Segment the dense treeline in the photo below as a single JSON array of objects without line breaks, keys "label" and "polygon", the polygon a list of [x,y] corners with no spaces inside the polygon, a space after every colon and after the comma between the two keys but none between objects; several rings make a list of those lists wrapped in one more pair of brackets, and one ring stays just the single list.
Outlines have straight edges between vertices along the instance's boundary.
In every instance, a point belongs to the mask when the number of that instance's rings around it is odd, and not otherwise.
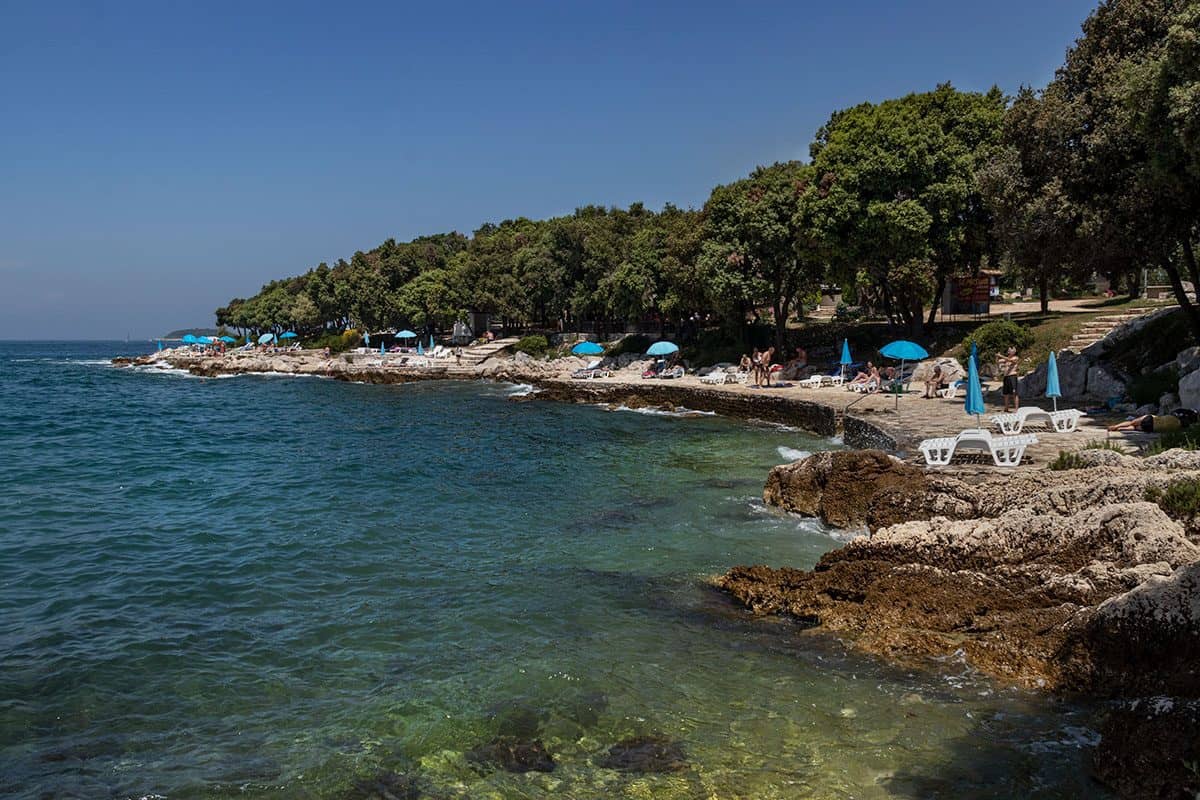
[{"label": "dense treeline", "polygon": [[1200,210],[1200,0],[1109,0],[1096,8],[1050,86],[1005,98],[997,88],[985,93],[959,92],[947,83],[929,92],[837,111],[818,132],[807,163],[791,162],[758,168],[744,179],[715,188],[701,210],[582,207],[570,216],[485,224],[469,237],[451,232],[400,243],[390,239],[374,249],[263,287],[259,294],[217,310],[218,323],[253,331],[294,327],[308,334],[354,326],[372,330],[401,326],[444,329],[471,309],[491,312],[506,326],[617,330],[631,322],[666,327],[697,317],[739,328],[750,314],[762,313],[775,321],[777,345],[798,303],[813,300],[822,283],[834,283],[916,334],[933,321],[941,293],[951,276],[972,273],[986,265],[1003,266],[1018,283],[1038,288],[1044,304],[1057,285],[1098,272],[1134,288],[1144,267],[1163,270],[1199,334],[1200,310],[1189,300],[1182,281],[1200,285],[1195,251]]}]

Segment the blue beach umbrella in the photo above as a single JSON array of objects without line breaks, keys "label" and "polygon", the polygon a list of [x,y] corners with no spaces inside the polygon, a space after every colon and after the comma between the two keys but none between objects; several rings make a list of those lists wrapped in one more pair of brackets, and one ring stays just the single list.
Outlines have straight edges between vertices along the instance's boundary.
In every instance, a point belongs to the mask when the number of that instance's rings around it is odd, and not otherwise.
[{"label": "blue beach umbrella", "polygon": [[433,334],[431,332],[429,342],[429,346],[428,346],[430,350],[434,349],[435,345],[434,338]]},{"label": "blue beach umbrella", "polygon": [[1054,351],[1051,350],[1047,367],[1047,380],[1045,396],[1053,399],[1054,410],[1057,411],[1057,399],[1062,396],[1060,386],[1056,355]]},{"label": "blue beach umbrella", "polygon": [[364,333],[363,338],[365,346],[366,345],[370,345],[370,338],[369,333]]},{"label": "blue beach umbrella", "polygon": [[853,363],[848,343],[848,339],[844,339],[839,363],[842,368],[842,375],[843,381],[845,374],[845,367]]},{"label": "blue beach umbrella", "polygon": [[[905,340],[897,340],[884,346],[880,351],[882,355],[889,358],[901,360],[901,378],[903,377],[905,361],[910,360],[918,361],[928,357],[927,351],[919,345],[913,342]],[[896,407],[898,408],[899,390],[896,394]]]},{"label": "blue beach umbrella", "polygon": [[967,414],[976,416],[978,425],[982,425],[979,419],[986,410],[984,403],[981,384],[976,360],[974,356],[969,358],[967,393],[964,408]]},{"label": "blue beach umbrella", "polygon": [[419,341],[418,340],[417,347],[417,354],[420,355],[424,355],[424,350],[421,342]]},{"label": "blue beach umbrella", "polygon": [[157,350],[162,352],[163,348],[163,343],[160,339],[157,342]]},{"label": "blue beach umbrella", "polygon": [[200,344],[208,345],[213,343],[213,339],[207,336],[196,337],[196,342]]},{"label": "blue beach umbrella", "polygon": [[293,339],[299,336],[293,331],[288,331],[280,335],[280,339]]},{"label": "blue beach umbrella", "polygon": [[978,360],[978,352],[977,343],[972,339],[970,354],[970,359]]},{"label": "blue beach umbrella", "polygon": [[220,337],[220,341],[221,341],[227,344],[231,344],[236,342],[236,339],[227,335],[225,335]]},{"label": "blue beach umbrella", "polygon": [[190,333],[184,335],[181,340],[182,343],[187,344],[194,344],[198,341],[196,336]]},{"label": "blue beach umbrella", "polygon": [[406,329],[401,331],[396,334],[396,338],[403,339],[414,339],[418,335],[410,330]]},{"label": "blue beach umbrella", "polygon": [[378,351],[382,354],[386,353],[385,349],[385,345],[382,341],[380,344],[380,351]]},{"label": "blue beach umbrella", "polygon": [[252,344],[253,340],[252,336],[248,333],[245,335],[246,344]]},{"label": "blue beach umbrella", "polygon": [[260,335],[258,339],[258,344],[266,344],[271,342],[275,340],[275,335],[272,333],[265,333]]},{"label": "blue beach umbrella", "polygon": [[604,348],[596,342],[585,341],[577,344],[572,348],[571,352],[576,355],[598,355],[604,353]]},{"label": "blue beach umbrella", "polygon": [[656,356],[668,355],[679,351],[678,345],[664,340],[653,343],[646,352],[647,355]]}]

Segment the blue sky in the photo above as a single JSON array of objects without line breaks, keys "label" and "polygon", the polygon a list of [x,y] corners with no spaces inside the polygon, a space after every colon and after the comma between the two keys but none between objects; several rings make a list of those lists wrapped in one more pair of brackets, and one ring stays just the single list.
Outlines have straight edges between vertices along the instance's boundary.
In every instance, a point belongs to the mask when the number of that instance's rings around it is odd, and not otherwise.
[{"label": "blue sky", "polygon": [[0,2],[0,338],[148,338],[177,327],[212,324],[212,310],[233,296],[253,294],[262,283],[382,242],[453,229],[469,232],[486,220],[557,215],[586,203],[700,206],[713,185],[741,177],[757,164],[804,157],[814,132],[837,108],[931,88],[947,79],[963,90],[1045,84],[1095,2],[1052,0],[967,3],[944,0],[747,3],[432,3]]}]

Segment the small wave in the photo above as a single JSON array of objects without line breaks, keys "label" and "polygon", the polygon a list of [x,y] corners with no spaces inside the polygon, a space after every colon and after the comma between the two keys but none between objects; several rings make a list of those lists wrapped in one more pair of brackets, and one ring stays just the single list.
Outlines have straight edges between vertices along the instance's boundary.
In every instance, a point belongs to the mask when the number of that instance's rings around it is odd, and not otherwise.
[{"label": "small wave", "polygon": [[781,458],[788,462],[792,462],[804,459],[812,455],[812,451],[803,450],[780,445],[776,448]]},{"label": "small wave", "polygon": [[509,397],[522,397],[536,394],[539,390],[528,384],[517,384],[509,389],[505,395]]},{"label": "small wave", "polygon": [[835,446],[844,446],[844,437],[841,435],[835,435],[829,439],[830,443]]},{"label": "small wave", "polygon": [[622,405],[615,406],[602,406],[610,410],[637,413],[652,416],[679,418],[702,417],[712,417],[717,416],[717,412],[692,410],[682,407],[677,407],[673,410],[649,407],[641,407],[635,408]]},{"label": "small wave", "polygon": [[234,374],[222,375],[219,377],[236,377],[240,375],[263,377],[296,378],[325,378],[327,376],[316,373],[306,373],[275,371],[246,371],[248,372]]}]

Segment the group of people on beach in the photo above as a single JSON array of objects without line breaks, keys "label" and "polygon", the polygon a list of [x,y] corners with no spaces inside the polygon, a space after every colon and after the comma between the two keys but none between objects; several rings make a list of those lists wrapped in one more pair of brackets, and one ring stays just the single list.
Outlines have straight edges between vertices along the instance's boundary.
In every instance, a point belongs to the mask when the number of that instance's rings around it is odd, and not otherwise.
[{"label": "group of people on beach", "polygon": [[755,387],[772,387],[772,377],[778,374],[779,380],[796,379],[808,367],[808,359],[806,351],[801,347],[796,348],[793,357],[784,364],[774,364],[776,349],[773,345],[764,350],[755,347],[751,354],[743,354],[739,363],[739,370],[748,374]]}]

